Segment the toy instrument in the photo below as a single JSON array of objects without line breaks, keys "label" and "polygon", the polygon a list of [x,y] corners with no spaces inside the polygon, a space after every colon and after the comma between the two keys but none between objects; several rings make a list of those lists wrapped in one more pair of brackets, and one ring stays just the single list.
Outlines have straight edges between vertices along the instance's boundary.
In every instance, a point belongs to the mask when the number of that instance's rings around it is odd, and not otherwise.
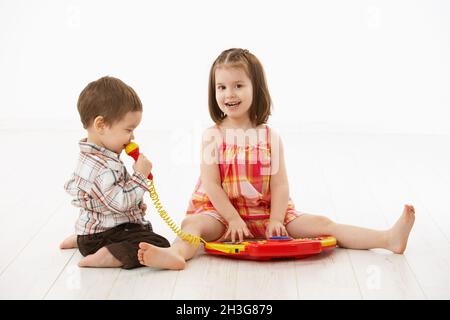
[{"label": "toy instrument", "polygon": [[[161,217],[176,235],[183,240],[195,246],[199,246],[201,242],[204,244],[205,252],[212,254],[241,259],[260,260],[266,260],[284,258],[303,258],[336,248],[336,238],[329,236],[324,236],[313,238],[294,239],[289,237],[272,237],[267,240],[252,240],[234,243],[228,242],[207,242],[200,237],[182,231],[169,216],[163,208],[153,182],[153,175],[150,173],[148,177],[148,190],[152,201],[158,213]],[[125,152],[137,162],[139,155],[139,148],[136,143],[132,142],[125,147]]]},{"label": "toy instrument", "polygon": [[205,244],[205,250],[207,253],[241,259],[258,260],[266,260],[288,258],[293,258],[297,259],[304,258],[330,250],[336,247],[336,239],[331,236],[324,236],[312,238],[305,238],[295,239],[283,236],[272,237],[267,240],[254,240],[235,243],[227,242],[214,242]]}]

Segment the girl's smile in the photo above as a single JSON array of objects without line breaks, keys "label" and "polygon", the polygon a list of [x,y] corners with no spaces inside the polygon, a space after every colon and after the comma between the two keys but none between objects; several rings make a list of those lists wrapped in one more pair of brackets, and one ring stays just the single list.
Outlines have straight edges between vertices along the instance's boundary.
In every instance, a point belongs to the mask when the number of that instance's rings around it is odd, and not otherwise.
[{"label": "girl's smile", "polygon": [[231,102],[225,102],[225,104],[226,108],[230,111],[234,111],[238,109],[241,103],[241,101],[233,101]]},{"label": "girl's smile", "polygon": [[219,107],[224,114],[231,119],[236,120],[242,120],[248,118],[248,112],[252,103],[253,97],[253,90],[252,83],[245,70],[239,67],[218,67],[215,72],[216,94],[216,100]]}]

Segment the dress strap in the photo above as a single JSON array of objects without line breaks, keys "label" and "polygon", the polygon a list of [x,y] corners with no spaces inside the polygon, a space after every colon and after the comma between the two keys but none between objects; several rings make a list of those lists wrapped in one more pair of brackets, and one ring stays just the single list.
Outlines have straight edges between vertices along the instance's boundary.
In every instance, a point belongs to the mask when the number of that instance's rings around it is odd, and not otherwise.
[{"label": "dress strap", "polygon": [[215,128],[216,128],[220,135],[221,141],[222,139],[220,146],[222,150],[222,152],[224,152],[226,148],[225,137],[222,131],[218,125],[219,124],[215,124],[214,127]]},{"label": "dress strap", "polygon": [[270,151],[271,149],[270,134],[270,130],[268,125],[265,124],[266,130],[266,139],[267,143],[266,141],[267,147]]},{"label": "dress strap", "polygon": [[223,134],[218,124],[215,124],[214,127],[215,128],[218,130],[222,137],[223,135]]}]

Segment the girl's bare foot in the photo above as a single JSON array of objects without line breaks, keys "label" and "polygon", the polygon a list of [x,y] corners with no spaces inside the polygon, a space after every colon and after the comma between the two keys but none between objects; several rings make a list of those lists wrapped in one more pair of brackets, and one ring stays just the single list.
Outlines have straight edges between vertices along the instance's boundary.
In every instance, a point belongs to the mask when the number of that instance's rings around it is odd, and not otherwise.
[{"label": "girl's bare foot", "polygon": [[401,216],[397,221],[393,227],[388,231],[388,245],[387,249],[391,250],[393,252],[398,254],[402,254],[405,250],[407,245],[409,235],[412,228],[414,224],[415,218],[415,208],[411,205],[405,205],[404,210]]},{"label": "girl's bare foot", "polygon": [[184,269],[186,263],[184,259],[176,252],[170,248],[160,248],[144,242],[139,243],[140,248],[138,252],[138,259],[141,264],[152,267],[164,269],[179,270]]},{"label": "girl's bare foot", "polygon": [[106,247],[101,247],[96,253],[89,255],[85,257],[81,260],[80,261],[78,265],[80,267],[121,267],[123,264],[112,255]]},{"label": "girl's bare foot", "polygon": [[77,248],[77,235],[72,235],[63,240],[63,241],[60,245],[60,249],[68,249]]}]

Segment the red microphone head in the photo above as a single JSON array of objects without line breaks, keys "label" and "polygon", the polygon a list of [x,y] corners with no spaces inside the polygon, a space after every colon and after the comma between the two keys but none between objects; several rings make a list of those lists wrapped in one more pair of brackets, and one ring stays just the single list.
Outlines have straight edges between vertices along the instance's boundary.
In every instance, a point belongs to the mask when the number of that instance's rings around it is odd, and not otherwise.
[{"label": "red microphone head", "polygon": [[[139,147],[136,143],[132,142],[130,142],[125,148],[125,150],[126,154],[130,156],[131,156],[136,162],[139,157],[140,152],[139,151]],[[153,176],[151,172],[148,176],[148,179],[153,180]]]},{"label": "red microphone head", "polygon": [[125,148],[125,150],[126,154],[130,156],[136,161],[137,161],[140,152],[139,151],[139,147],[136,143],[132,142],[130,142]]}]

